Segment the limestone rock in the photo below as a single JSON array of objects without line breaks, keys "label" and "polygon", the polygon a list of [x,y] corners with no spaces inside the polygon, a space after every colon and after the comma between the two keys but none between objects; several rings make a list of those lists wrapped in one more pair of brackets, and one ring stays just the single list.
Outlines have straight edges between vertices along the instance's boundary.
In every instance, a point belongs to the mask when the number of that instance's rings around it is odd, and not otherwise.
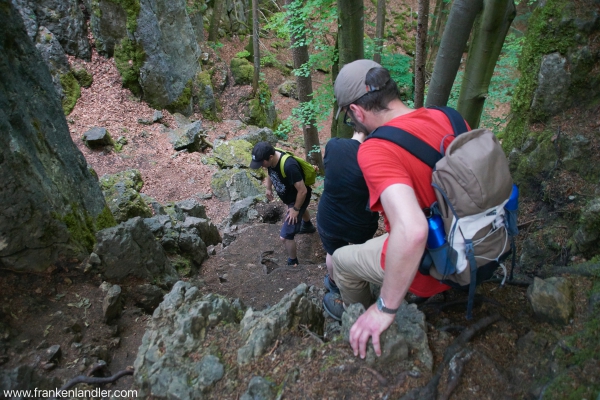
[{"label": "limestone rock", "polygon": [[572,316],[573,312],[573,296],[571,283],[566,278],[549,278],[545,280],[535,277],[534,282],[527,290],[527,296],[535,314],[540,319],[552,323],[563,324],[567,324]]},{"label": "limestone rock", "polygon": [[152,217],[152,212],[148,206],[141,197],[139,192],[143,185],[141,174],[138,170],[133,169],[119,172],[111,175],[105,175],[100,178],[100,182],[104,196],[109,207],[113,215],[117,222],[123,222],[134,217]]},{"label": "limestone rock", "polygon": [[108,323],[119,316],[122,310],[122,304],[121,287],[118,285],[111,285],[103,301],[103,310],[104,320]]},{"label": "limestone rock", "polygon": [[211,182],[211,188],[215,196],[222,201],[229,201],[234,202],[249,197],[261,195],[265,195],[265,188],[260,181],[256,179],[248,169],[243,169],[233,168],[231,169],[217,171],[213,176]]}]

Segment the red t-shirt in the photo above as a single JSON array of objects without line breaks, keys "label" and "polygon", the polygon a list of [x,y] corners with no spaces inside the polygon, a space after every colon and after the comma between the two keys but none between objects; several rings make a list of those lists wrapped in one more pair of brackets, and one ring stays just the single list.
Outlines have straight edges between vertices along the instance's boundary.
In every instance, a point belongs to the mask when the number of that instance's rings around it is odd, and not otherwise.
[{"label": "red t-shirt", "polygon": [[[389,222],[381,205],[380,196],[385,189],[393,184],[404,184],[410,186],[415,192],[420,208],[428,207],[436,201],[435,191],[431,185],[432,170],[428,166],[404,149],[388,140],[374,138],[366,141],[359,147],[358,161],[364,175],[370,194],[370,207],[372,211],[378,211],[383,214],[386,230],[390,231]],[[396,118],[385,124],[403,129],[427,143],[439,151],[441,142],[444,137],[453,133],[452,127],[450,122],[442,111],[420,108],[412,112]],[[451,288],[432,277],[418,272],[409,288],[410,292],[422,297],[430,297]],[[385,269],[385,257],[388,243],[386,239],[383,249],[381,260],[381,266]],[[444,140],[445,148],[450,144],[454,137],[449,136]]]}]

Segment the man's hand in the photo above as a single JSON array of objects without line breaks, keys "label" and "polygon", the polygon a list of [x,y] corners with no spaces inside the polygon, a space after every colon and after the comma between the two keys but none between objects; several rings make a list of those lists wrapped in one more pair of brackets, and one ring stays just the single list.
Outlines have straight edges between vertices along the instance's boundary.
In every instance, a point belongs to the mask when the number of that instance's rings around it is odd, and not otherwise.
[{"label": "man's hand", "polygon": [[373,304],[368,310],[359,317],[350,330],[350,343],[356,356],[360,354],[360,358],[364,359],[366,355],[366,348],[370,337],[372,337],[372,342],[374,350],[377,356],[381,356],[380,339],[380,335],[391,325],[395,318],[395,315],[382,312],[377,309],[376,304]]},{"label": "man's hand", "polygon": [[266,196],[269,201],[272,201],[273,199],[274,198],[272,189],[268,188],[266,190]]},{"label": "man's hand", "polygon": [[288,208],[286,219],[290,225],[294,225],[297,223],[298,219],[299,211],[296,211],[292,208]]}]

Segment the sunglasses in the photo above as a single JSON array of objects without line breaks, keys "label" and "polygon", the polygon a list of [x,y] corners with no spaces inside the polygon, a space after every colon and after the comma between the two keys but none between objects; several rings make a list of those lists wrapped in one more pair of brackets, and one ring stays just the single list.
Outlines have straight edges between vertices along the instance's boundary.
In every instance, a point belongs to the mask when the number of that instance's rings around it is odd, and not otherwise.
[{"label": "sunglasses", "polygon": [[351,118],[349,114],[349,110],[346,110],[344,113],[344,117],[343,122],[348,126],[353,128],[355,127],[355,123],[354,122]]}]

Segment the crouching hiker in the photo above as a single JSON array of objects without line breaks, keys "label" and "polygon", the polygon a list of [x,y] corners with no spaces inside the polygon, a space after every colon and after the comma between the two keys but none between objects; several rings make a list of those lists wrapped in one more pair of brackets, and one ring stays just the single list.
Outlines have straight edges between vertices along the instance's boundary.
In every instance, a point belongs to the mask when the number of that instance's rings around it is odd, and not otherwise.
[{"label": "crouching hiker", "polygon": [[[288,207],[287,213],[280,232],[280,238],[285,247],[288,256],[287,265],[298,265],[296,244],[294,238],[296,234],[313,233],[317,230],[310,220],[310,214],[307,208],[310,202],[312,189],[305,184],[303,172],[298,162],[292,157],[283,157],[284,153],[277,151],[269,142],[259,142],[253,148],[250,168],[255,169],[262,167],[267,168],[266,193],[268,200],[273,200],[273,187],[279,197]],[[284,165],[280,166],[283,158]]]},{"label": "crouching hiker", "polygon": [[[370,193],[370,210],[383,212],[387,234],[370,240],[363,244],[344,246],[335,251],[332,257],[334,279],[341,292],[341,296],[331,292],[324,296],[324,306],[327,312],[336,319],[340,319],[346,305],[361,303],[367,308],[350,330],[350,343],[356,356],[366,357],[366,347],[370,337],[376,354],[381,355],[379,336],[393,323],[397,311],[408,291],[420,297],[430,297],[450,288],[433,277],[419,273],[419,266],[424,253],[428,234],[428,224],[423,209],[429,206],[437,199],[432,185],[432,169],[399,146],[389,141],[373,138],[365,141],[358,150],[358,162],[363,173]],[[342,110],[345,114],[343,119],[357,131],[368,134],[383,124],[408,131],[437,150],[444,139],[447,146],[453,138],[445,138],[453,129],[449,120],[441,111],[425,108],[413,110],[400,101],[397,86],[386,69],[371,60],[358,60],[343,66],[334,84],[334,91],[339,107],[337,118]],[[370,282],[381,286],[380,297],[373,303],[369,286]]]}]

